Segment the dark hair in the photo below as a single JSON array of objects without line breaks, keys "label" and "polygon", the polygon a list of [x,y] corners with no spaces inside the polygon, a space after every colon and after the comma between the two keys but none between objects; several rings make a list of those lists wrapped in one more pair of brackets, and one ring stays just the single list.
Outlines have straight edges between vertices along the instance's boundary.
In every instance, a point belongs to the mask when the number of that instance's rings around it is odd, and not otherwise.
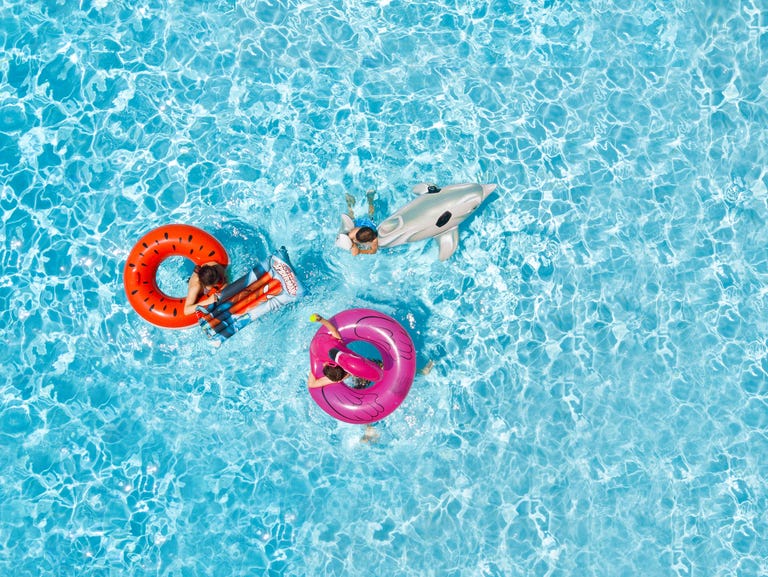
[{"label": "dark hair", "polygon": [[357,241],[364,242],[371,242],[376,239],[378,235],[376,230],[368,226],[364,226],[360,227],[355,236]]},{"label": "dark hair", "polygon": [[341,366],[335,365],[327,364],[323,366],[323,374],[333,382],[340,382],[349,375]]},{"label": "dark hair", "polygon": [[224,282],[223,266],[216,264],[214,265],[205,265],[201,266],[198,275],[200,281],[203,286],[209,287]]}]

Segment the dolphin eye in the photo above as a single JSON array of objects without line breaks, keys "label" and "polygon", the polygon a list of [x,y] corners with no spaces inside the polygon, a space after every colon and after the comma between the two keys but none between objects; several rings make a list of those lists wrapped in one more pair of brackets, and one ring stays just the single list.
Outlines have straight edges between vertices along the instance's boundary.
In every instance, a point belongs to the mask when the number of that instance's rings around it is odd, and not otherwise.
[{"label": "dolphin eye", "polygon": [[450,219],[452,215],[450,211],[446,211],[437,219],[436,224],[437,227],[441,227],[445,225]]}]

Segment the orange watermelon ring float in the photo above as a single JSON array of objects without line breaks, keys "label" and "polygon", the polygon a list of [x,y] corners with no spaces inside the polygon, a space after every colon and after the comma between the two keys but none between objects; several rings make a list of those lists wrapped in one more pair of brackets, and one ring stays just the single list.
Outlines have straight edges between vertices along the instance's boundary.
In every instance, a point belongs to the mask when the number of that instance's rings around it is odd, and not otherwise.
[{"label": "orange watermelon ring float", "polygon": [[208,233],[198,228],[183,224],[170,224],[154,229],[141,238],[129,253],[124,270],[124,287],[130,304],[139,315],[152,324],[165,328],[186,328],[197,324],[197,314],[185,315],[183,311],[186,297],[173,297],[164,293],[157,284],[157,271],[162,262],[172,256],[181,256],[189,259],[199,266],[214,261],[226,267],[229,261],[226,251],[219,241]]}]

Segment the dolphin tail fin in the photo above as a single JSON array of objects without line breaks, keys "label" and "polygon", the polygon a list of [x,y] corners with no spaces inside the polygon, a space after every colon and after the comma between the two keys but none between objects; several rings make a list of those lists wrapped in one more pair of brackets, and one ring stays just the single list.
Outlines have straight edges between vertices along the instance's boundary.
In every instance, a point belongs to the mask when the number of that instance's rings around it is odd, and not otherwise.
[{"label": "dolphin tail fin", "polygon": [[458,226],[436,237],[439,244],[439,260],[442,261],[446,260],[451,257],[458,247],[459,241],[459,237]]}]

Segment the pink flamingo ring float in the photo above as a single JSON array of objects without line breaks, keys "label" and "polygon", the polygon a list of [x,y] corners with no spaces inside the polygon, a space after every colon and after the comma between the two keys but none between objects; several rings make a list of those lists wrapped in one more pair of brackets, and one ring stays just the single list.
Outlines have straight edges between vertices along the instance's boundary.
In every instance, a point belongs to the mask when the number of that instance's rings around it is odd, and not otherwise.
[{"label": "pink flamingo ring float", "polygon": [[[414,344],[408,333],[397,321],[385,314],[371,309],[357,308],[341,312],[329,319],[338,330],[342,338],[341,342],[332,336],[325,327],[320,327],[310,343],[310,369],[316,377],[322,377],[323,364],[331,358],[331,349],[335,349],[335,362],[353,376],[372,382],[371,386],[363,389],[355,389],[342,382],[310,389],[311,396],[321,409],[336,419],[353,424],[367,424],[381,420],[393,412],[403,401],[409,392],[416,373],[416,357]],[[362,341],[375,347],[381,357],[381,364],[357,354],[347,346],[354,341]]]}]

